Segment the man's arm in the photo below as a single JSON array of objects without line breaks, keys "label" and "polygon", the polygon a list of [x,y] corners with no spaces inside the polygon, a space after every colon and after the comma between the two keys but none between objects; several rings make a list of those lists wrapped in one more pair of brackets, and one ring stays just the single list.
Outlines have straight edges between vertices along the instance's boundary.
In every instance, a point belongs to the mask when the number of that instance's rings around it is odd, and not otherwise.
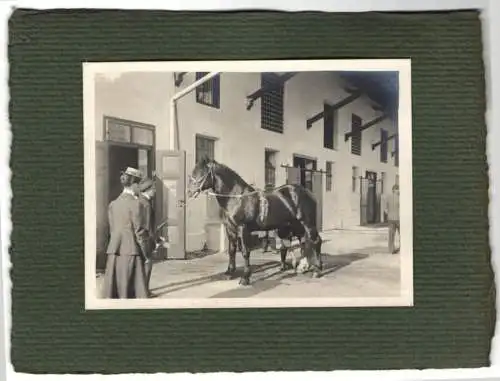
[{"label": "man's arm", "polygon": [[144,207],[140,201],[137,200],[133,202],[131,209],[131,213],[132,225],[137,243],[142,254],[147,259],[147,240],[148,236],[147,225],[145,217],[145,212]]},{"label": "man's arm", "polygon": [[113,231],[113,214],[112,209],[113,203],[110,203],[108,207],[108,220],[109,228],[110,232]]},{"label": "man's arm", "polygon": [[148,235],[152,236],[154,234],[153,229],[153,227],[151,223],[152,214],[152,210],[150,205],[149,202],[143,203],[145,219],[146,223],[146,227],[148,231]]}]

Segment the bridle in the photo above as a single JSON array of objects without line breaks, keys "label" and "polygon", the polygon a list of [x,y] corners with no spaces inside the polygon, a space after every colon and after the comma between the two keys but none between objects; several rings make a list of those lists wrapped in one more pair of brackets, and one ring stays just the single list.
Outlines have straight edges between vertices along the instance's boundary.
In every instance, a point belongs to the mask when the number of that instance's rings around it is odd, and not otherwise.
[{"label": "bridle", "polygon": [[206,174],[199,179],[197,179],[193,178],[190,174],[189,178],[190,182],[196,187],[194,191],[192,194],[184,204],[186,204],[188,201],[196,198],[204,191],[203,188],[209,177],[211,177],[213,185],[215,181],[215,177],[212,166],[210,166],[209,169]]},{"label": "bridle", "polygon": [[[199,179],[195,179],[191,176],[189,176],[190,181],[196,185],[197,187],[191,196],[184,202],[184,207],[191,200],[197,198],[200,194],[204,192],[203,187],[210,176],[212,179],[212,184],[216,183],[215,182],[215,175],[213,171],[213,167],[210,167],[208,171],[204,176]],[[233,195],[221,194],[213,192],[208,191],[207,194],[211,196],[219,197],[236,198],[240,198],[255,194],[263,193],[263,190],[257,189],[253,191],[240,194]]]}]

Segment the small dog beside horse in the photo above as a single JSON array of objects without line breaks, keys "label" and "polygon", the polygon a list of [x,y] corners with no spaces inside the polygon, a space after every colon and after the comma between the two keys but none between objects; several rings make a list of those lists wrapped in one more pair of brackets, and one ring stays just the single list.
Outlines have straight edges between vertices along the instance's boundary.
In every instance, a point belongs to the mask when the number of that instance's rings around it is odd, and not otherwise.
[{"label": "small dog beside horse", "polygon": [[[310,191],[299,185],[284,185],[268,191],[259,190],[248,184],[233,170],[227,166],[212,159],[204,158],[197,163],[190,175],[187,194],[189,200],[197,197],[201,192],[209,191],[216,199],[223,212],[223,222],[228,240],[228,265],[226,273],[229,277],[233,277],[236,270],[235,258],[237,248],[241,251],[244,261],[244,270],[239,284],[249,285],[251,276],[250,261],[250,237],[252,232],[274,230],[282,241],[280,250],[282,271],[287,270],[286,258],[293,236],[299,238],[301,249],[301,256],[307,258],[313,272],[313,277],[319,277],[323,268],[321,254],[322,240],[315,226],[316,199]],[[294,270],[297,270],[298,261],[293,261]]]}]

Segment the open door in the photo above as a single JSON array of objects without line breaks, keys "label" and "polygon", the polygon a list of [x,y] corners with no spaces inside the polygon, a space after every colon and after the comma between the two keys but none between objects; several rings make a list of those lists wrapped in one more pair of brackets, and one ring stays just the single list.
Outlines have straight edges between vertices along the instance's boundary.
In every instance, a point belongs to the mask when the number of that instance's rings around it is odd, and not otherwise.
[{"label": "open door", "polygon": [[96,141],[95,152],[95,180],[96,188],[95,192],[96,212],[96,271],[104,271],[105,267],[107,245],[109,238],[108,208],[109,202],[108,198],[109,186],[109,179],[108,142],[104,141]]},{"label": "open door", "polygon": [[161,150],[157,151],[156,164],[157,198],[156,213],[157,226],[166,222],[159,233],[169,241],[170,245],[169,249],[161,248],[158,254],[161,258],[178,259],[185,259],[186,255],[186,214],[185,207],[182,202],[185,200],[186,186],[185,151],[165,151]]}]

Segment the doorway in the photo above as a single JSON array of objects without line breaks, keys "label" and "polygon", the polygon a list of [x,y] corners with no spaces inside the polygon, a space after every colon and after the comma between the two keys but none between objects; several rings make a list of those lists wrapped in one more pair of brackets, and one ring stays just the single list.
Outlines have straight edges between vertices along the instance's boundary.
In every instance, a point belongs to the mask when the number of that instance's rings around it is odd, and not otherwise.
[{"label": "doorway", "polygon": [[293,158],[293,167],[300,168],[300,184],[305,187],[311,191],[313,191],[313,173],[316,169],[317,164],[316,160],[300,156],[294,155]]},{"label": "doorway", "polygon": [[367,223],[372,224],[378,222],[377,217],[378,213],[377,212],[377,191],[376,187],[377,183],[377,173],[370,171],[366,171],[365,176],[367,180],[367,187],[368,185],[367,194]]},{"label": "doorway", "polygon": [[361,190],[360,194],[361,200],[361,225],[368,225],[380,223],[380,183],[377,178],[377,173],[372,171],[365,171],[365,178],[361,178]]},{"label": "doorway", "polygon": [[314,215],[315,225],[319,232],[322,230],[322,225],[323,219],[322,215],[323,207],[322,209],[323,195],[323,171],[317,170],[317,162],[315,159],[304,157],[305,156],[293,155],[293,167],[285,167],[287,170],[287,184],[300,184],[312,192],[316,199],[317,205]]},{"label": "doorway", "polygon": [[108,197],[109,201],[116,199],[122,191],[120,181],[120,173],[128,167],[138,168],[138,152],[137,148],[124,146],[110,145],[109,150],[109,193]]},{"label": "doorway", "polygon": [[129,145],[124,145],[110,144],[108,153],[109,165],[109,188],[108,200],[110,202],[118,197],[122,191],[122,187],[120,183],[120,174],[128,167],[138,168],[143,174],[151,179],[154,166],[153,157],[153,152],[152,147],[141,147]]}]

